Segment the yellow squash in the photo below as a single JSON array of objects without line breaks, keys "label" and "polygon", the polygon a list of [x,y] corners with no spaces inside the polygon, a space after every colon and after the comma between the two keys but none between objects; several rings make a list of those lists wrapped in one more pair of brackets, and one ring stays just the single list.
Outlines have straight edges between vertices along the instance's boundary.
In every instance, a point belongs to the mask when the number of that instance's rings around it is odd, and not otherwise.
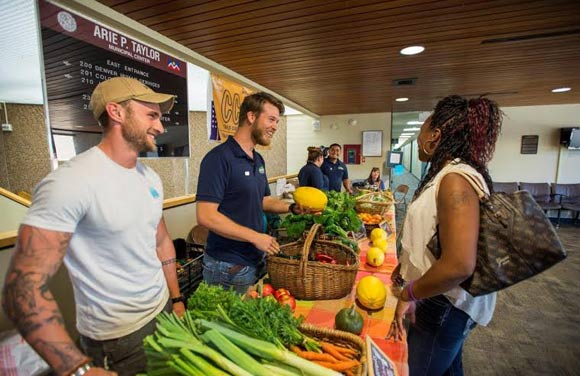
[{"label": "yellow squash", "polygon": [[367,308],[373,310],[383,309],[386,300],[387,294],[386,288],[381,280],[374,276],[365,276],[358,283],[356,291],[357,298],[362,305]]},{"label": "yellow squash", "polygon": [[366,259],[366,261],[369,265],[377,267],[381,266],[384,263],[385,255],[383,250],[377,247],[370,247],[367,252]]},{"label": "yellow squash", "polygon": [[294,201],[301,207],[309,209],[313,211],[322,211],[326,206],[328,200],[326,194],[322,191],[318,189],[311,187],[300,187],[293,193]]}]

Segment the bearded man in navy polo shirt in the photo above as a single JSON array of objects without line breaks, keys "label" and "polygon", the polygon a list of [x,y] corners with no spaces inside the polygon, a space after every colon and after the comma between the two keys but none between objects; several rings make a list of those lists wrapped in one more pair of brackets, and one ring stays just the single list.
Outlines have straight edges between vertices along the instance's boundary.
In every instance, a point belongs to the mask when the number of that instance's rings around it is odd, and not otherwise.
[{"label": "bearded man in navy polo shirt", "polygon": [[263,158],[255,149],[256,145],[266,146],[270,144],[284,110],[283,102],[268,93],[261,92],[246,97],[240,107],[239,125],[235,135],[210,151],[202,161],[199,174],[197,196],[197,223],[210,229],[203,261],[203,277],[206,282],[228,288],[233,287],[238,293],[244,293],[265,273],[265,256],[277,254],[279,250],[279,245],[275,238],[263,232],[264,226],[263,212],[275,213],[302,212],[293,205],[271,197]]},{"label": "bearded man in navy polo shirt", "polygon": [[353,193],[348,175],[348,171],[346,165],[338,159],[341,151],[341,146],[335,143],[330,146],[328,157],[324,161],[321,167],[323,174],[327,176],[329,181],[329,190],[341,192],[341,183],[347,192],[351,194]]}]

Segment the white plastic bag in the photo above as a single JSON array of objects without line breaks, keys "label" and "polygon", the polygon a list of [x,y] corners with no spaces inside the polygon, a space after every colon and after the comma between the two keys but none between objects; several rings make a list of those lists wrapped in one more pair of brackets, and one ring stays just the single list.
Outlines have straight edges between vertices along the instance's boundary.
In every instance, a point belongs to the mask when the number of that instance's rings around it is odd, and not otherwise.
[{"label": "white plastic bag", "polygon": [[16,330],[11,330],[0,333],[0,375],[5,376],[38,376],[47,374],[50,370],[49,366],[28,344]]}]

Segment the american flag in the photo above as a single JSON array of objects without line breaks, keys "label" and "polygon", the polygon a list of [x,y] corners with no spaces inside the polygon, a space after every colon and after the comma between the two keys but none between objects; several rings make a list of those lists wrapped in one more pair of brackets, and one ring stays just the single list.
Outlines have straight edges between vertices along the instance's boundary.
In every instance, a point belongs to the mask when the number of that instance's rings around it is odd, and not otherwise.
[{"label": "american flag", "polygon": [[212,99],[211,104],[211,122],[209,139],[212,140],[220,140],[220,136],[219,136],[217,119],[215,109],[214,102]]}]

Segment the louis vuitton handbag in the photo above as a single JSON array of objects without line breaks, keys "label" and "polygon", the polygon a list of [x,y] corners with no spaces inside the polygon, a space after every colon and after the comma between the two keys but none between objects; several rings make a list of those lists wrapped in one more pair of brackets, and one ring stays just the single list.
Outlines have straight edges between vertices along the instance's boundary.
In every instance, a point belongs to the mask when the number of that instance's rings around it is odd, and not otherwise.
[{"label": "louis vuitton handbag", "polygon": [[[477,193],[480,201],[480,224],[476,265],[473,275],[459,285],[473,296],[480,296],[503,289],[540,273],[566,258],[566,253],[555,230],[547,217],[528,191],[518,191],[512,194],[499,192],[487,195],[476,178],[460,171],[454,171],[465,177]],[[426,246],[436,258],[440,258],[441,252],[438,236],[438,230]]]}]

